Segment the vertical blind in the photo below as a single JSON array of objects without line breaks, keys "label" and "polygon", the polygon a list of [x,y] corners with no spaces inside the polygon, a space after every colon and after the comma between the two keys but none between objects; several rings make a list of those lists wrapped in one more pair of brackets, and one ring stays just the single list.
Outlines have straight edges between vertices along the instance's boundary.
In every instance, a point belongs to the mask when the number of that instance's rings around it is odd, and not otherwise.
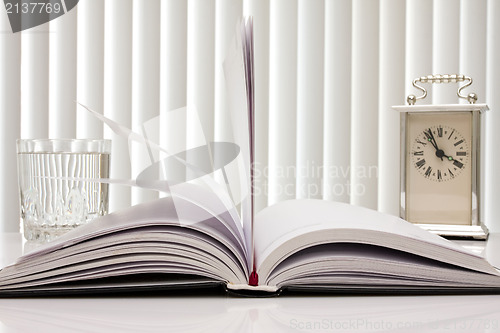
[{"label": "vertical blind", "polygon": [[[143,123],[163,112],[188,105],[196,107],[204,132],[199,134],[190,118],[181,119],[175,124],[160,122],[160,143],[187,145],[202,134],[209,140],[223,141],[232,139],[222,63],[240,15],[254,15],[255,39],[255,72],[257,209],[290,198],[319,198],[353,203],[397,215],[399,210],[399,116],[390,106],[404,103],[406,94],[414,93],[410,80],[422,75],[463,73],[475,79],[472,90],[492,109],[485,116],[483,191],[486,224],[494,231],[500,231],[499,214],[500,176],[495,167],[499,165],[500,123],[500,62],[500,2],[493,0],[136,0],[82,0],[72,11],[46,24],[12,35],[5,10],[0,15],[0,115],[2,159],[0,166],[0,201],[1,231],[17,231],[19,227],[15,143],[16,138],[109,138],[113,140],[111,177],[128,179],[140,170],[141,162],[133,157],[138,153],[97,121],[76,106],[77,101],[132,129],[140,131]],[[158,194],[116,186],[110,192],[111,211],[155,198]],[[458,103],[454,88],[440,85],[431,88],[425,103]]]}]

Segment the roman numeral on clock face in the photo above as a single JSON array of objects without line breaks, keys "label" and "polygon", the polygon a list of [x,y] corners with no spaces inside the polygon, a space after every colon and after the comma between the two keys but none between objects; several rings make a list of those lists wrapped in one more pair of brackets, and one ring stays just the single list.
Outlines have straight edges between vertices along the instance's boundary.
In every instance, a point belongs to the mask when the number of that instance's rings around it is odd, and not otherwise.
[{"label": "roman numeral on clock face", "polygon": [[425,172],[425,176],[428,177],[429,177],[432,171],[432,169],[429,165]]},{"label": "roman numeral on clock face", "polygon": [[456,130],[452,130],[452,131],[449,136],[448,139],[449,140],[450,140],[452,136],[455,131]]},{"label": "roman numeral on clock face", "polygon": [[424,146],[428,145],[427,144],[427,143],[417,139],[416,142]]},{"label": "roman numeral on clock face", "polygon": [[453,165],[455,165],[457,167],[461,169],[463,167],[463,163],[460,162],[456,160],[454,160]]},{"label": "roman numeral on clock face", "polygon": [[425,159],[422,159],[418,161],[417,160],[416,165],[419,169],[426,163]]}]

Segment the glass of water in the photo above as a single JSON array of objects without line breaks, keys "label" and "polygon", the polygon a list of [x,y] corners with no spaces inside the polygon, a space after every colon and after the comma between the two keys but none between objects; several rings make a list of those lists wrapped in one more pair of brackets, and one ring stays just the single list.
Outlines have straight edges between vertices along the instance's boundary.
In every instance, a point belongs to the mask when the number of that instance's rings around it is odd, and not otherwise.
[{"label": "glass of water", "polygon": [[18,177],[20,193],[20,202],[24,236],[29,241],[49,241],[80,225],[87,223],[97,217],[107,214],[108,210],[108,184],[99,182],[99,178],[109,178],[109,171],[111,140],[63,139],[21,139],[17,141],[18,165]]}]

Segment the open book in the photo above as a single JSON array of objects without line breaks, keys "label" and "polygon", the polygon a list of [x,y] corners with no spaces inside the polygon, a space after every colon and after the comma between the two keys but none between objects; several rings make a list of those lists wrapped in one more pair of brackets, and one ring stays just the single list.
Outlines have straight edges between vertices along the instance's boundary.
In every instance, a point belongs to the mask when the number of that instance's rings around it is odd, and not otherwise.
[{"label": "open book", "polygon": [[[184,288],[223,285],[230,291],[276,293],[284,289],[330,291],[448,291],[500,291],[500,273],[480,256],[469,252],[455,244],[396,217],[360,207],[319,200],[297,200],[285,201],[264,209],[253,216],[253,175],[251,166],[253,161],[253,60],[252,23],[251,18],[244,23],[225,63],[226,80],[232,91],[229,102],[235,129],[235,143],[214,142],[160,159],[137,178],[134,185],[164,191],[167,196],[96,219],[21,257],[14,264],[0,270],[0,295],[116,291],[158,288]],[[100,116],[116,132],[128,132],[128,138],[146,144],[149,151],[158,146]],[[162,169],[165,177],[159,177]]]}]

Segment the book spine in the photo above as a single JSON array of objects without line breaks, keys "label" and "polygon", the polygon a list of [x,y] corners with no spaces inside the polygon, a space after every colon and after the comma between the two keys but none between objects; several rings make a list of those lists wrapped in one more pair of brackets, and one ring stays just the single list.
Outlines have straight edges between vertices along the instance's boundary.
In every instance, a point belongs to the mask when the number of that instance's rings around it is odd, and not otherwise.
[{"label": "book spine", "polygon": [[249,279],[249,283],[247,283],[251,286],[258,286],[259,278],[258,279],[258,275],[254,270],[250,275]]}]

